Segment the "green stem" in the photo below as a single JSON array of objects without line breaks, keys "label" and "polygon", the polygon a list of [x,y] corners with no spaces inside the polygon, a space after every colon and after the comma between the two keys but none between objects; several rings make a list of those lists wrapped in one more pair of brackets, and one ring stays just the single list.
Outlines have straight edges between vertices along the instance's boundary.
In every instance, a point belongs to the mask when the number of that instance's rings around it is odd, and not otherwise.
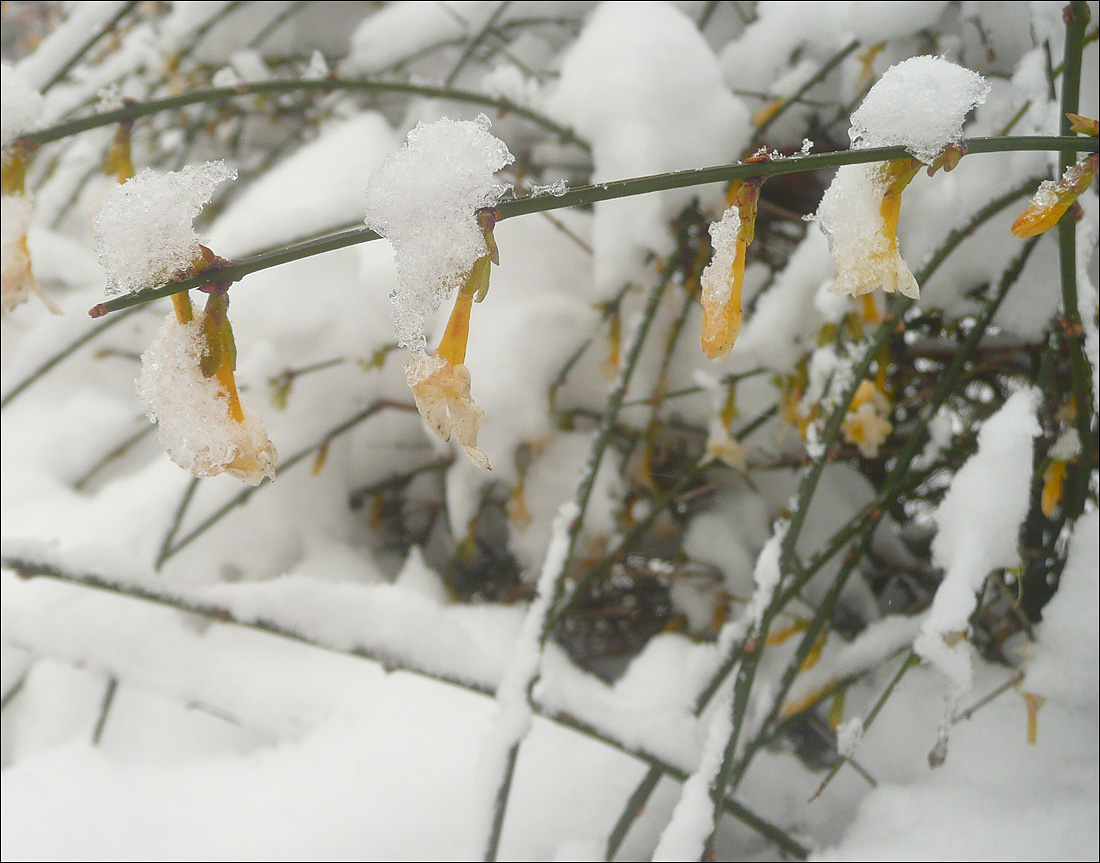
[{"label": "green stem", "polygon": [[198,477],[192,477],[189,482],[180,500],[168,529],[163,539],[154,563],[154,570],[159,572],[165,562],[173,551],[172,546],[180,528],[184,517],[189,507],[200,481]]},{"label": "green stem", "polygon": [[[863,721],[864,732],[870,728],[908,670],[920,663],[914,652],[910,651],[890,682],[881,694]],[[841,755],[834,763],[809,801],[812,802],[817,799],[848,760],[846,756]]]},{"label": "green stem", "polygon": [[[666,267],[650,293],[638,327],[633,337],[618,379],[609,397],[607,407],[597,431],[585,469],[573,498],[577,506],[577,512],[567,530],[567,544],[559,576],[553,586],[553,595],[539,624],[538,649],[543,650],[553,630],[553,624],[568,608],[577,591],[563,601],[564,587],[564,575],[575,548],[603,457],[614,434],[616,420],[651,326],[665,292],[677,269],[671,265]],[[496,859],[521,740],[515,741],[506,753],[504,770],[498,785],[489,835],[486,842],[484,860],[491,861]],[[528,702],[535,682],[533,677],[526,684]]]},{"label": "green stem", "polygon": [[[596,203],[602,201],[728,180],[775,176],[854,164],[862,164],[900,159],[909,155],[902,147],[885,147],[797,157],[764,163],[740,163],[668,173],[578,187],[560,196],[548,195],[530,196],[503,202],[497,208],[500,220],[540,212]],[[234,282],[252,273],[301,259],[380,238],[373,230],[363,227],[348,230],[213,267],[196,276],[119,297],[93,307],[90,313],[95,317],[214,282]],[[1062,150],[1079,152],[1100,150],[1100,141],[1078,137],[1041,136],[1037,137],[976,138],[965,142],[969,153],[995,153],[1022,150]]]},{"label": "green stem", "polygon": [[649,798],[664,774],[662,769],[656,766],[651,766],[628,799],[621,815],[610,833],[605,850],[605,860],[609,862],[613,860],[631,826],[644,809]]},{"label": "green stem", "polygon": [[64,78],[67,73],[107,34],[138,4],[138,0],[131,0],[121,7],[110,20],[106,22],[95,32],[89,38],[54,74],[41,88],[41,93],[45,93]]},{"label": "green stem", "polygon": [[486,38],[501,17],[511,4],[511,0],[503,0],[497,7],[481,29],[472,39],[468,40],[461,56],[443,82],[445,87],[451,86],[474,53]]},{"label": "green stem", "polygon": [[[1090,365],[1085,353],[1083,324],[1078,301],[1075,221],[1067,214],[1058,224],[1059,256],[1065,335],[1070,364],[1072,387],[1076,408],[1075,425],[1082,447],[1082,455],[1073,464],[1063,512],[1067,520],[1075,519],[1083,512],[1088,493],[1092,462],[1089,454],[1096,450],[1096,437],[1092,429],[1093,416],[1097,406],[1093,405]],[[1070,133],[1070,121],[1067,114],[1078,113],[1083,45],[1089,17],[1089,6],[1082,0],[1076,0],[1066,8],[1066,39],[1061,110],[1061,131],[1064,136]],[[1063,175],[1073,162],[1073,154],[1062,152],[1060,162]]]},{"label": "green stem", "polygon": [[280,27],[288,20],[306,7],[311,5],[312,0],[298,0],[291,3],[263,27],[248,43],[248,47],[254,49],[259,47]]},{"label": "green stem", "polygon": [[141,102],[67,121],[28,134],[19,139],[31,145],[42,145],[93,129],[136,120],[144,117],[193,105],[219,102],[242,96],[309,91],[323,92],[344,91],[378,93],[400,93],[481,105],[520,116],[556,135],[563,143],[571,143],[588,151],[589,145],[572,131],[537,112],[506,98],[491,97],[479,92],[450,87],[416,84],[400,81],[326,78],[319,80],[293,79],[241,83],[232,87],[218,87],[192,91],[174,96]]},{"label": "green stem", "polygon": [[853,40],[830,59],[790,97],[784,99],[776,111],[763,123],[756,130],[752,139],[754,145],[760,144],[764,139],[768,130],[791,106],[798,103],[807,92],[827,77],[829,73],[859,48],[860,44],[859,40]]}]

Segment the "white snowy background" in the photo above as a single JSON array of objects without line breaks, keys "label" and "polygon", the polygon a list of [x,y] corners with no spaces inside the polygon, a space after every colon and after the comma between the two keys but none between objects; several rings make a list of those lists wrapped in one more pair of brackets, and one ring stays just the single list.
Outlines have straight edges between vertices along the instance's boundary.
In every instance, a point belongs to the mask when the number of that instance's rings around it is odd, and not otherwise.
[{"label": "white snowy background", "polygon": [[[390,243],[378,240],[260,271],[231,288],[238,382],[282,456],[277,478],[206,527],[245,487],[229,476],[193,481],[162,452],[133,389],[138,363],[169,308],[163,299],[120,319],[40,376],[36,369],[95,327],[86,310],[104,300],[107,277],[94,252],[93,219],[116,180],[99,172],[111,126],[44,148],[27,173],[36,208],[27,240],[36,278],[62,315],[35,297],[3,316],[2,521],[4,558],[97,581],[91,586],[3,570],[2,852],[5,859],[462,859],[480,856],[504,751],[522,738],[498,856],[502,859],[603,860],[608,836],[653,757],[669,766],[615,859],[697,859],[710,824],[708,785],[729,732],[729,684],[696,716],[696,697],[774,590],[779,518],[796,490],[804,444],[780,416],[745,438],[750,477],[720,467],[711,501],[685,527],[681,559],[712,568],[734,604],[718,640],[671,631],[655,634],[612,684],[579,667],[553,639],[539,655],[528,602],[459,602],[445,584],[437,548],[383,549],[366,507],[348,506],[357,490],[430,464],[415,492],[442,502],[451,536],[465,537],[489,481],[522,493],[531,521],[514,521],[505,540],[526,585],[558,576],[565,520],[594,441],[591,426],[562,427],[556,410],[603,411],[608,395],[606,305],[620,296],[624,346],[676,240],[670,221],[695,198],[713,220],[724,210],[721,183],[503,220],[494,231],[502,255],[485,302],[475,306],[466,363],[484,419],[478,444],[494,466],[488,476],[429,433],[415,412],[395,340],[390,294],[400,285]],[[312,94],[323,110],[266,165],[225,124],[182,163],[223,159],[242,176],[197,225],[205,245],[229,260],[364,222],[370,175],[420,121],[488,117],[518,163],[497,176],[520,194],[737,161],[754,138],[753,116],[772,99],[792,95],[855,39],[860,44],[766,131],[766,145],[794,153],[827,117],[839,142],[868,85],[909,56],[938,55],[984,75],[990,94],[966,119],[963,135],[1057,134],[1059,88],[1045,74],[1063,56],[1062,4],[966,2],[454,2],[306,4],[257,45],[250,41],[292,3],[171,3],[157,17],[116,2],[48,4],[58,20],[40,44],[4,70],[4,139],[86,111],[219,82],[326,73],[440,84],[508,98],[574,131],[591,149],[562,142],[521,115],[446,99]],[[942,587],[919,615],[886,609],[856,575],[843,596],[862,624],[855,640],[831,631],[817,663],[794,682],[790,703],[853,674],[835,747],[856,759],[811,803],[826,773],[787,747],[761,750],[738,788],[737,800],[822,859],[1098,859],[1098,516],[1094,506],[1066,529],[1062,582],[1031,634],[1016,632],[998,664],[944,635],[965,630],[989,572],[1019,565],[1018,532],[1027,512],[1042,391],[1023,386],[989,418],[938,510],[924,518]],[[766,369],[738,386],[738,412],[747,421],[778,400],[773,373],[790,373],[852,302],[827,293],[837,271],[819,224],[794,227],[784,265],[749,264],[742,335],[726,360],[706,361],[696,342],[702,311],[694,302],[668,368],[667,391],[697,388],[675,402],[675,421],[706,431],[724,397],[723,375]],[[981,207],[1029,179],[1057,178],[1053,153],[970,155],[951,174],[920,175],[904,194],[899,247],[913,269]],[[973,287],[996,281],[1021,244],[1007,230],[1024,200],[981,227],[921,287],[920,305],[956,318],[974,312]],[[1060,305],[1056,231],[1042,239],[994,320],[999,338],[1040,345]],[[827,466],[797,548],[805,559],[876,495],[874,486],[848,461]],[[629,464],[609,450],[596,478],[577,549],[611,548],[622,529]],[[134,125],[134,165],[175,170],[184,128],[218,119],[202,105]],[[682,305],[670,292],[658,311],[620,422],[644,430],[661,369],[661,346]],[[1096,387],[1096,184],[1080,198],[1078,279]],[[729,815],[717,831],[718,859],[783,859],[776,844]],[[797,638],[767,647],[748,708],[748,725],[763,719]],[[93,31],[123,11],[124,28],[57,84],[51,80]],[[1097,41],[1085,46],[1080,114],[1098,116]],[[920,657],[866,731],[861,723],[913,648]],[[689,622],[715,610],[687,585],[672,598]],[[937,135],[915,108],[899,122],[913,147]],[[276,407],[269,382],[291,369],[306,369]],[[547,391],[586,339],[594,339],[550,404]],[[888,518],[875,545],[911,560]],[[1044,697],[1033,745],[1023,691]],[[814,354],[822,398],[838,357]],[[425,320],[429,345],[439,340],[450,304]],[[832,568],[802,594],[810,608],[824,596]],[[945,420],[932,435],[942,449],[962,430]],[[946,760],[932,770],[928,754],[946,734]],[[529,718],[522,686],[537,675]],[[430,212],[431,188],[414,190]],[[164,548],[199,531],[165,559]]]}]

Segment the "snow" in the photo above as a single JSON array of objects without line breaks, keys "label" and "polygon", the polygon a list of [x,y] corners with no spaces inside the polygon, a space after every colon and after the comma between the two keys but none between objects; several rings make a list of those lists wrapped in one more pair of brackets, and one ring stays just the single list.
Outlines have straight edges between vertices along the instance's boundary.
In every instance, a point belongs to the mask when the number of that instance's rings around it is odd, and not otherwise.
[{"label": "snow", "polygon": [[11,140],[26,132],[33,130],[42,112],[43,102],[41,94],[17,71],[7,63],[1,63],[0,68],[0,103],[2,103],[2,122],[0,122],[0,142],[5,148]]},{"label": "snow", "polygon": [[902,146],[924,163],[929,164],[950,144],[961,140],[963,124],[970,111],[985,101],[991,86],[982,76],[939,57],[923,56],[908,59],[891,67],[871,89],[858,109],[852,114],[850,136],[854,148]]},{"label": "snow", "polygon": [[[599,4],[563,62],[557,89],[547,102],[551,113],[587,139],[592,145],[594,183],[736,160],[749,138],[749,112],[723,83],[717,61],[693,22],[673,5],[663,2],[636,3],[610,2]],[[666,222],[698,195],[713,205],[721,193],[712,187],[596,203],[593,233],[597,286],[605,296],[630,281],[643,278],[646,251],[665,252],[671,247]]]},{"label": "snow", "polygon": [[[172,229],[122,220],[131,291],[191,268],[200,242],[229,261],[363,225],[374,171],[409,158],[408,132],[455,142],[458,163],[429,154],[397,171],[389,201],[437,274],[412,286],[425,303],[408,328],[434,348],[448,322],[447,294],[486,247],[474,212],[514,190],[556,210],[500,221],[491,291],[474,312],[465,366],[482,419],[476,444],[495,469],[485,473],[433,435],[416,410],[396,348],[391,293],[408,296],[400,249],[375,240],[259,270],[233,285],[230,313],[238,347],[236,387],[263,427],[256,436],[228,418],[225,383],[202,376],[197,326],[164,319],[169,303],[90,321],[108,279],[94,252],[93,214],[123,192],[100,169],[116,126],[89,130],[28,152],[25,198],[4,201],[5,264],[33,275],[62,316],[31,300],[2,316],[2,534],[2,854],[5,859],[480,858],[505,758],[520,740],[498,859],[604,859],[609,834],[653,763],[666,767],[615,859],[695,858],[712,824],[709,791],[729,729],[730,663],[785,584],[778,566],[785,524],[800,519],[787,579],[829,547],[838,551],[775,617],[748,696],[744,726],[752,735],[777,700],[779,683],[853,544],[835,539],[881,504],[882,478],[962,334],[1020,248],[1008,232],[1024,198],[969,234],[926,280],[895,335],[885,388],[862,411],[896,426],[872,462],[825,450],[824,425],[872,330],[864,304],[839,293],[829,237],[798,218],[816,207],[829,176],[768,178],[745,271],[742,333],[726,358],[708,361],[698,349],[707,230],[730,228],[724,184],[561,208],[582,185],[735,161],[762,144],[779,155],[844,150],[853,106],[882,77],[855,120],[916,148],[977,136],[1057,131],[1064,3],[527,3],[301,4],[270,38],[250,44],[279,4],[138,4],[57,84],[44,86],[119,4],[3,4],[5,55],[43,101],[16,124],[25,130],[200,88],[232,76],[297,82],[324,72],[502,96],[571,129],[591,147],[566,142],[523,115],[440,95],[312,90],[236,98],[140,118],[133,126],[134,163],[155,173],[222,158],[172,182]],[[1071,427],[1064,365],[1033,395],[1038,348],[1061,343],[1058,243],[1044,237],[1006,297],[964,382],[930,424],[926,486],[886,506],[813,654],[782,699],[780,739],[759,751],[739,782],[736,800],[823,859],[1097,859],[1097,516],[1093,503],[1044,543],[1065,566],[1042,610],[1028,604],[1035,526],[1057,526],[1026,509],[1048,457],[1076,471],[1094,455]],[[1052,153],[969,154],[952,172],[920,173],[906,189],[894,252],[882,213],[883,175],[841,171],[833,215],[856,293],[868,277],[898,288],[989,201],[1054,175]],[[640,327],[643,299],[673,267],[598,471],[566,572],[561,561],[578,476],[590,471],[594,429],[607,412],[613,299],[621,354]],[[192,466],[279,444],[279,479],[250,489],[229,475],[195,479],[166,456],[134,390],[137,375],[179,459]],[[569,638],[539,631],[557,587],[622,549],[606,580],[621,602],[577,609]],[[1095,254],[1100,202],[1091,188],[1079,197],[1077,291],[1094,395],[1097,363]],[[776,844],[728,814],[716,825],[715,859],[790,859]],[[937,109],[893,113],[891,86],[910,93],[921,62],[951,86]],[[1030,630],[990,588],[974,617],[975,592],[990,571],[1015,576],[1022,557]],[[753,142],[752,114],[804,85],[856,38],[862,42]],[[1085,47],[1080,113],[1096,117],[1100,45]],[[794,510],[808,458],[829,458],[807,510]],[[866,721],[918,642],[933,661],[909,665],[872,723]],[[859,748],[812,804],[831,759]],[[143,255],[168,235],[179,242],[178,260]],[[447,226],[437,210],[472,167]],[[623,549],[623,538],[653,514],[643,541]],[[687,470],[695,477],[654,512]]]},{"label": "snow", "polygon": [[838,755],[849,758],[854,755],[862,739],[864,728],[862,719],[858,717],[854,717],[839,724],[836,729]]},{"label": "snow", "polygon": [[[395,332],[399,343],[421,352],[424,345],[424,319],[463,284],[475,261],[487,253],[484,236],[476,221],[476,210],[493,206],[509,188],[495,179],[494,174],[514,160],[506,145],[490,133],[490,120],[482,114],[476,121],[456,121],[445,118],[435,122],[417,124],[402,149],[392,154],[372,173],[367,188],[366,225],[391,241],[397,261],[399,288],[393,295]],[[430,209],[425,211],[424,202],[430,202]]]},{"label": "snow", "polygon": [[1078,309],[1084,330],[1084,349],[1091,368],[1093,404],[1100,405],[1100,326],[1098,326],[1096,310],[1100,299],[1096,283],[1093,279],[1089,265],[1096,242],[1096,232],[1087,221],[1081,221],[1077,228],[1077,291]]},{"label": "snow", "polygon": [[979,450],[956,474],[946,496],[934,514],[937,532],[932,548],[934,562],[946,570],[928,615],[914,644],[918,653],[945,673],[959,689],[969,689],[972,677],[970,656],[961,646],[951,647],[944,639],[952,633],[964,632],[986,578],[993,569],[1014,567],[1019,561],[1018,543],[1020,529],[1028,511],[1033,459],[1033,438],[1041,433],[1035,416],[1041,397],[1036,389],[1023,389],[1012,395],[1002,408],[983,425],[979,434]]},{"label": "snow", "polygon": [[1096,623],[1100,617],[1100,594],[1094,571],[1100,537],[1100,514],[1095,510],[1080,517],[1073,527],[1067,560],[1059,582],[1059,590],[1044,609],[1042,621],[1037,628],[1036,641],[1026,665],[1028,673],[1021,688],[1068,706],[1095,712],[1100,699],[1095,668],[1100,661]]},{"label": "snow", "polygon": [[699,766],[684,783],[680,798],[653,854],[653,861],[669,861],[702,859],[706,840],[714,828],[714,804],[712,796],[727,744],[732,733],[732,713],[733,685],[731,680],[717,697],[707,729],[707,736]]},{"label": "snow", "polygon": [[157,422],[159,441],[174,461],[198,477],[208,477],[227,471],[254,486],[265,477],[273,478],[277,454],[255,413],[242,404],[243,420],[239,421],[231,416],[224,387],[216,376],[204,376],[200,363],[206,351],[202,312],[191,321],[182,325],[173,313],[167,317],[156,338],[142,357],[142,369],[137,381],[138,396],[147,409],[150,421]]},{"label": "snow", "polygon": [[236,172],[220,160],[161,174],[148,168],[111,191],[95,216],[96,254],[107,275],[108,294],[126,293],[154,287],[174,278],[181,272],[187,272],[201,255],[200,242],[192,223],[210,200],[217,185],[236,176]]},{"label": "snow", "polygon": [[719,220],[709,227],[714,253],[712,259],[703,272],[701,278],[704,305],[719,307],[726,305],[729,301],[731,285],[730,274],[733,267],[737,240],[741,225],[739,208],[734,206],[727,209]]}]

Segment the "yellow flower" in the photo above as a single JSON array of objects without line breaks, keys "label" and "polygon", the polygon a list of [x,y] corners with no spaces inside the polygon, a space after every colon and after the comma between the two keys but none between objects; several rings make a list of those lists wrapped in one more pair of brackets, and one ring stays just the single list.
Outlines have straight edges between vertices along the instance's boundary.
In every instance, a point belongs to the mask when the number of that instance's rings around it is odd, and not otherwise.
[{"label": "yellow flower", "polygon": [[710,359],[721,359],[728,355],[738,335],[742,319],[742,292],[747,248],[753,239],[757,204],[760,195],[761,179],[734,182],[731,188],[730,197],[731,204],[719,221],[710,226],[714,256],[701,275],[701,300],[704,311],[700,342],[703,353]]},{"label": "yellow flower", "polygon": [[889,402],[879,389],[869,380],[863,380],[860,385],[852,401],[842,429],[845,441],[856,445],[863,456],[867,458],[878,457],[880,447],[892,431],[892,425],[886,417],[890,410]]},{"label": "yellow flower", "polygon": [[897,232],[902,192],[923,165],[918,159],[909,158],[878,165],[857,165],[841,168],[822,201],[818,217],[829,240],[830,248],[837,266],[837,278],[830,292],[858,296],[868,293],[881,286],[885,292],[899,291],[912,299],[919,299],[919,287],[898,248]]},{"label": "yellow flower", "polygon": [[227,316],[228,299],[223,292],[212,294],[203,312],[194,312],[185,293],[174,295],[175,314],[166,320],[152,346],[142,355],[142,370],[137,383],[138,395],[148,408],[150,419],[157,421],[160,441],[173,460],[199,478],[227,473],[255,487],[266,477],[274,478],[277,453],[257,416],[240,401],[234,372],[236,352]]},{"label": "yellow flower", "polygon": [[473,464],[482,469],[491,469],[488,457],[477,447],[477,438],[484,412],[473,401],[470,393],[471,381],[470,374],[464,363],[469,334],[470,317],[473,303],[478,296],[483,296],[488,280],[490,256],[486,255],[476,262],[464,286],[459,292],[444,335],[435,354],[414,353],[405,363],[406,377],[420,414],[428,425],[442,440],[447,441],[453,436]]},{"label": "yellow flower", "polygon": [[1057,182],[1045,181],[1040,185],[1029,206],[1013,223],[1010,233],[1019,238],[1032,237],[1051,229],[1092,183],[1100,168],[1100,154],[1093,153],[1068,168],[1062,178]]},{"label": "yellow flower", "polygon": [[745,473],[747,469],[746,458],[747,452],[745,448],[731,433],[727,424],[719,417],[714,417],[711,421],[705,446],[705,454],[698,464],[702,466],[715,462],[720,462],[733,469]]},{"label": "yellow flower", "polygon": [[14,145],[5,149],[0,170],[0,287],[0,306],[5,314],[26,301],[31,292],[36,293],[52,313],[60,315],[60,310],[42,291],[33,273],[27,236],[34,213],[34,197],[25,191],[26,154],[23,148]]}]

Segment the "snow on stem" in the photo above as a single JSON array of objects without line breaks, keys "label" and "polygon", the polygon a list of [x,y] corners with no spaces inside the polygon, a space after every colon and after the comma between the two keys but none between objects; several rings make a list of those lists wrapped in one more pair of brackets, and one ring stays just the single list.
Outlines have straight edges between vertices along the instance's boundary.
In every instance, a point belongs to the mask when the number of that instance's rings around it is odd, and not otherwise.
[{"label": "snow on stem", "polygon": [[[607,407],[595,436],[590,454],[572,500],[576,507],[571,518],[566,524],[563,515],[568,504],[563,504],[555,525],[555,537],[561,522],[564,538],[551,545],[551,549],[563,553],[560,570],[553,578],[553,594],[545,603],[533,604],[524,621],[524,633],[537,625],[539,658],[553,630],[553,624],[569,608],[571,597],[562,602],[565,569],[572,555],[603,458],[608,446],[631,379],[638,362],[649,331],[668,286],[678,271],[674,266],[668,265],[653,287],[632,338],[621,370],[608,399]],[[496,859],[519,747],[523,735],[510,742],[504,757],[499,780],[493,802],[492,817],[484,844],[484,857],[487,861]],[[521,653],[517,661],[527,673],[526,698],[530,699],[538,668],[538,662],[532,669]],[[540,576],[540,589],[551,586],[545,563],[542,571],[548,580],[545,586]],[[524,680],[523,675],[517,672],[517,680]],[[551,561],[549,552],[545,561]],[[579,594],[574,589],[573,598]]]}]

